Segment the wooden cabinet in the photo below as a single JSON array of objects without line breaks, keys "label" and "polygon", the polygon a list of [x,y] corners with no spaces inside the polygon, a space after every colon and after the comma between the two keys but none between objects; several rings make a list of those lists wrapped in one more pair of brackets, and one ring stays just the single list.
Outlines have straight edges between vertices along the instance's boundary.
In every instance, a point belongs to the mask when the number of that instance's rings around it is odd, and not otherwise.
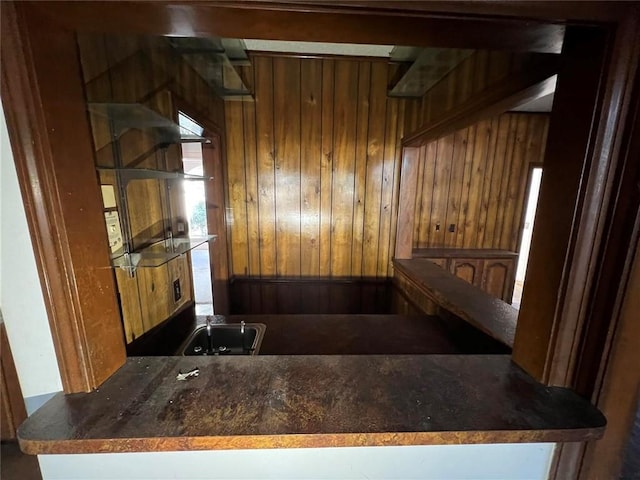
[{"label": "wooden cabinet", "polygon": [[517,253],[503,250],[483,249],[414,249],[413,258],[426,258],[460,278],[494,296],[510,303],[513,292],[518,255]]}]

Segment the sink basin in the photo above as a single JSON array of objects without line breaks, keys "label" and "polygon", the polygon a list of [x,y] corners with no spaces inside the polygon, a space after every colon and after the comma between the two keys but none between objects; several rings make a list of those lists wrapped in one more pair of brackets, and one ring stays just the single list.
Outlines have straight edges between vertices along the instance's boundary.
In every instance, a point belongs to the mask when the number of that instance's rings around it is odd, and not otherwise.
[{"label": "sink basin", "polygon": [[179,354],[187,356],[200,355],[254,355],[258,353],[263,336],[266,329],[266,325],[258,323],[246,323],[244,333],[241,333],[241,324],[216,324],[211,326],[211,342],[209,342],[206,326],[202,326],[196,329],[187,339],[179,350]]}]

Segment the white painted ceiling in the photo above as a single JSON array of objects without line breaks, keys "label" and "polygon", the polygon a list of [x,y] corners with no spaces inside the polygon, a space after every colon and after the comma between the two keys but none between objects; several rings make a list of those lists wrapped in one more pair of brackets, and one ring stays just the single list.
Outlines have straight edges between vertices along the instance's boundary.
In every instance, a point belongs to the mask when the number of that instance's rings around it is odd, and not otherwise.
[{"label": "white painted ceiling", "polygon": [[389,57],[394,45],[379,45],[336,43],[306,42],[292,41],[260,40],[243,39],[247,50],[252,51],[263,51],[319,55],[323,54],[328,55],[363,56],[376,57]]}]

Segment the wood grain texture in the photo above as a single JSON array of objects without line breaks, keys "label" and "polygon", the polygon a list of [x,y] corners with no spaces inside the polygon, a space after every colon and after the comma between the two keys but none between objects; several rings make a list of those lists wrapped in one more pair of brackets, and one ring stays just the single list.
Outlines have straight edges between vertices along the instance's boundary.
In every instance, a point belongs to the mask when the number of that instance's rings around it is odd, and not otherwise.
[{"label": "wood grain texture", "polygon": [[512,363],[508,355],[318,355],[292,356],[198,357],[200,375],[186,382],[176,382],[177,372],[193,369],[194,357],[133,357],[96,392],[70,396],[58,394],[24,423],[18,433],[22,450],[30,454],[121,452],[218,449],[443,444],[510,442],[581,441],[600,438],[606,422],[604,416],[584,399],[567,389],[538,384]]},{"label": "wood grain texture", "polygon": [[[415,287],[420,296],[428,298],[440,307],[466,321],[473,326],[507,346],[512,347],[515,336],[518,312],[515,308],[503,301],[490,295],[479,288],[470,284],[479,267],[479,260],[471,259],[450,259],[456,261],[450,273],[426,259],[418,258],[409,260],[394,260],[394,280],[398,278]],[[456,275],[470,275],[465,279],[456,277]],[[462,272],[455,272],[460,268]]]},{"label": "wood grain texture", "polygon": [[[549,116],[542,114],[508,113],[479,123],[421,147],[421,165],[418,175],[418,189],[413,228],[413,248],[480,248],[518,251],[521,225],[530,167],[542,163],[544,155]],[[448,231],[453,223],[454,232]]]},{"label": "wood grain texture", "polygon": [[[164,39],[155,37],[119,36],[79,34],[78,41],[84,76],[87,102],[141,103],[165,117],[175,119],[176,109],[172,94],[183,103],[195,106],[197,116],[217,126],[224,125],[225,120],[222,103],[200,77],[175,54]],[[126,341],[130,342],[164,321],[192,300],[191,274],[187,257],[182,257],[156,269],[140,269],[132,279],[118,271],[115,276],[117,282]],[[132,249],[140,248],[167,236],[168,232],[179,232],[177,219],[186,217],[181,185],[162,180],[137,180],[127,183],[128,223]],[[97,164],[115,166],[114,155],[119,155],[120,166],[176,171],[182,169],[181,151],[178,145],[160,146],[153,130],[130,129],[121,133],[116,143],[106,120],[92,114],[94,143]],[[230,133],[241,132],[236,136],[230,135],[225,139],[229,150],[240,149],[244,158],[243,103],[232,102],[229,106]],[[245,168],[229,171],[229,195],[246,198]],[[247,229],[237,229],[231,221],[230,235],[235,243],[248,245]],[[177,302],[173,301],[173,280],[181,280],[182,298]],[[249,257],[235,258],[235,263],[244,269],[249,269]],[[247,217],[247,207],[234,213],[240,220]],[[101,181],[117,185],[117,178],[107,178],[102,174]],[[117,201],[120,218],[124,215],[124,207],[118,197]]]},{"label": "wood grain texture", "polygon": [[469,126],[481,120],[494,116],[552,92],[554,87],[553,77],[559,70],[559,57],[554,55],[520,54],[505,52],[492,51],[488,52],[477,52],[468,57],[446,76],[422,96],[417,120],[403,140],[403,146],[418,146]]},{"label": "wood grain texture", "polygon": [[16,439],[16,431],[19,425],[27,418],[27,414],[19,381],[7,335],[4,323],[0,313],[0,440],[4,441]]},{"label": "wood grain texture", "polygon": [[[388,277],[391,268],[389,260],[395,239],[400,160],[400,142],[404,126],[405,100],[386,98],[388,67],[384,62],[362,60],[306,59],[257,54],[253,57],[256,101],[254,107],[244,108],[242,119],[238,120],[240,107],[229,105],[227,109],[227,159],[230,190],[228,201],[233,217],[231,231],[235,239],[230,243],[231,274],[237,276],[270,277]],[[257,165],[257,204],[251,200],[256,187],[253,169],[253,151]],[[259,247],[260,262],[252,259],[257,253],[256,243]]]},{"label": "wood grain texture", "polygon": [[27,219],[32,237],[35,256],[63,385],[67,392],[88,391],[101,383],[123,364],[125,355],[113,276],[109,268],[109,254],[99,189],[93,162],[86,161],[92,157],[91,133],[87,115],[75,35],[69,31],[57,28],[38,16],[24,11],[25,5],[6,4],[2,6],[2,100]]}]

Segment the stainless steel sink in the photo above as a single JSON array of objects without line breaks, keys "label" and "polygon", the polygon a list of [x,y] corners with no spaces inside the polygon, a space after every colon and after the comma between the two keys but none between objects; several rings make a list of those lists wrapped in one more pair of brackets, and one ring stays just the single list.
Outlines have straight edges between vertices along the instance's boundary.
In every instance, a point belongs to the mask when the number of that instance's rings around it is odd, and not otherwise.
[{"label": "stainless steel sink", "polygon": [[257,355],[266,329],[266,325],[258,323],[246,323],[243,330],[242,325],[238,324],[217,324],[211,325],[211,335],[209,336],[206,325],[198,328],[188,337],[179,350],[179,354],[187,356],[200,355]]}]

